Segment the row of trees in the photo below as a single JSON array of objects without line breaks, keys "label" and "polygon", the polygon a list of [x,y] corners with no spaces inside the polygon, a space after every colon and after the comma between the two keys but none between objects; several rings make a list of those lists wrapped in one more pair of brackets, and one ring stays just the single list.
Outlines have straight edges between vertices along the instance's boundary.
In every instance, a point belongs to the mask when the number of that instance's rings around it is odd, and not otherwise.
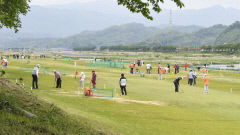
[{"label": "row of trees", "polygon": [[240,51],[240,43],[237,43],[233,44],[226,44],[214,46],[202,46],[201,48],[203,52],[224,52],[235,53]]},{"label": "row of trees", "polygon": [[85,46],[81,47],[74,47],[73,50],[76,51],[92,51],[96,50],[96,47],[94,46]]},{"label": "row of trees", "polygon": [[176,50],[176,46],[171,45],[165,46],[157,46],[151,47],[147,46],[133,45],[125,46],[120,45],[116,46],[101,46],[100,49],[102,51],[106,50],[113,51],[137,51],[146,52],[150,51],[161,52],[175,52]]}]

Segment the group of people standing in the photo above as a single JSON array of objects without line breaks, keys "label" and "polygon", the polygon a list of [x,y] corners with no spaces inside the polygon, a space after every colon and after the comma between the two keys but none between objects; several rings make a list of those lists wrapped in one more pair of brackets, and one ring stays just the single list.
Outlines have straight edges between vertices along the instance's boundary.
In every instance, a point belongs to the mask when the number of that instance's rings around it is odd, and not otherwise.
[{"label": "group of people standing", "polygon": [[[40,64],[37,64],[34,68],[32,74],[32,89],[39,89],[38,85],[39,75]],[[55,76],[56,88],[61,88],[62,84],[62,77],[60,73],[55,70],[53,70],[54,76]],[[95,88],[96,90],[96,84],[97,76],[94,70],[92,72],[92,77],[91,82],[94,90]],[[81,88],[84,89],[84,81],[86,77],[85,76],[84,72],[81,72],[80,77],[80,84],[79,88],[83,87]]]},{"label": "group of people standing", "polygon": [[[188,80],[188,85],[192,86],[196,85],[197,74],[195,70],[190,69],[190,71],[187,76]],[[204,89],[204,93],[207,94],[209,93],[208,87],[209,83],[209,78],[207,74],[208,72],[205,66],[202,70],[203,76]],[[180,86],[179,82],[183,79],[183,77],[179,77],[177,78],[173,81],[175,88],[175,92],[178,93],[179,91],[179,84]],[[185,70],[187,70],[187,68],[185,65]]]}]

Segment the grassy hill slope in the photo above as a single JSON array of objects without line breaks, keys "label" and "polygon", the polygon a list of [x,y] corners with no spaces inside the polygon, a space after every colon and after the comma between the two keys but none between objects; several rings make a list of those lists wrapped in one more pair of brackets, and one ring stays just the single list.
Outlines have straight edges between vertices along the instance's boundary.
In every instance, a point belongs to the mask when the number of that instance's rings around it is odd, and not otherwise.
[{"label": "grassy hill slope", "polygon": [[[60,109],[56,107],[52,104],[49,104],[45,102],[40,100],[29,92],[21,88],[17,85],[5,79],[1,79],[0,84],[0,135],[36,135],[40,134],[53,135],[80,134],[87,135],[102,134],[106,134],[99,131],[97,131],[91,128],[86,122],[86,120],[81,121],[74,119],[74,117],[68,115]],[[31,113],[36,116],[31,117]]]}]

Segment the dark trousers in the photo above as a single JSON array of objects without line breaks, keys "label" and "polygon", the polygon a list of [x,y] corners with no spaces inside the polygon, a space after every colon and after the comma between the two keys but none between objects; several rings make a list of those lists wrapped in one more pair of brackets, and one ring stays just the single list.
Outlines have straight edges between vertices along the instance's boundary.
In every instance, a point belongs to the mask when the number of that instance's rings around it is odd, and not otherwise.
[{"label": "dark trousers", "polygon": [[196,76],[194,76],[193,81],[193,85],[196,85]]},{"label": "dark trousers", "polygon": [[[38,90],[38,79],[37,75],[32,75],[33,80],[32,83],[32,87],[33,89],[37,88]],[[35,86],[36,84],[36,88]]]},{"label": "dark trousers", "polygon": [[175,87],[175,92],[179,92],[179,85],[176,83],[174,83]]},{"label": "dark trousers", "polygon": [[131,68],[130,73],[133,74],[133,68]]},{"label": "dark trousers", "polygon": [[191,87],[193,84],[193,78],[189,78],[189,83]]},{"label": "dark trousers", "polygon": [[56,88],[61,88],[61,78],[58,78],[57,80],[57,84]]},{"label": "dark trousers", "polygon": [[177,74],[177,69],[175,67],[175,74]]},{"label": "dark trousers", "polygon": [[123,96],[125,92],[125,95],[127,95],[126,88],[126,86],[120,86],[122,94]]}]

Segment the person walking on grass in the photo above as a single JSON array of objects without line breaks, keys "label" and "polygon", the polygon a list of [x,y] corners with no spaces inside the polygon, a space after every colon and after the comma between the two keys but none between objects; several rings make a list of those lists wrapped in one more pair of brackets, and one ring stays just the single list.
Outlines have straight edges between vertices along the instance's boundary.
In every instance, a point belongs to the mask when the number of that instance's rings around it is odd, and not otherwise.
[{"label": "person walking on grass", "polygon": [[[39,74],[38,76],[39,72],[40,64],[37,64],[35,68],[34,66],[34,69],[32,73],[32,79],[33,77],[32,85],[33,90],[34,89],[38,89],[38,84]],[[35,88],[35,86],[36,86],[36,87]]]},{"label": "person walking on grass", "polygon": [[127,95],[126,87],[127,81],[127,80],[124,76],[124,74],[121,74],[121,77],[119,82],[122,94],[123,95]]},{"label": "person walking on grass", "polygon": [[208,91],[209,78],[207,75],[205,75],[204,80],[204,93],[207,94],[208,94],[209,90]]},{"label": "person walking on grass", "polygon": [[55,70],[52,72],[54,72],[55,78],[55,82],[57,82],[56,88],[61,88],[61,80],[62,82],[61,74]]},{"label": "person walking on grass", "polygon": [[91,81],[93,86],[93,89],[96,90],[96,82],[97,76],[94,70],[92,72],[92,77]]},{"label": "person walking on grass", "polygon": [[192,69],[190,69],[189,76],[189,85],[192,86],[193,86],[193,74]]},{"label": "person walking on grass", "polygon": [[179,91],[179,86],[180,84],[179,83],[181,79],[182,81],[183,77],[178,77],[178,78],[173,81],[173,82],[175,86],[175,93],[178,93]]},{"label": "person walking on grass", "polygon": [[84,89],[84,84],[85,76],[84,72],[81,72],[80,77],[80,84],[79,88],[83,87],[81,88]]}]

